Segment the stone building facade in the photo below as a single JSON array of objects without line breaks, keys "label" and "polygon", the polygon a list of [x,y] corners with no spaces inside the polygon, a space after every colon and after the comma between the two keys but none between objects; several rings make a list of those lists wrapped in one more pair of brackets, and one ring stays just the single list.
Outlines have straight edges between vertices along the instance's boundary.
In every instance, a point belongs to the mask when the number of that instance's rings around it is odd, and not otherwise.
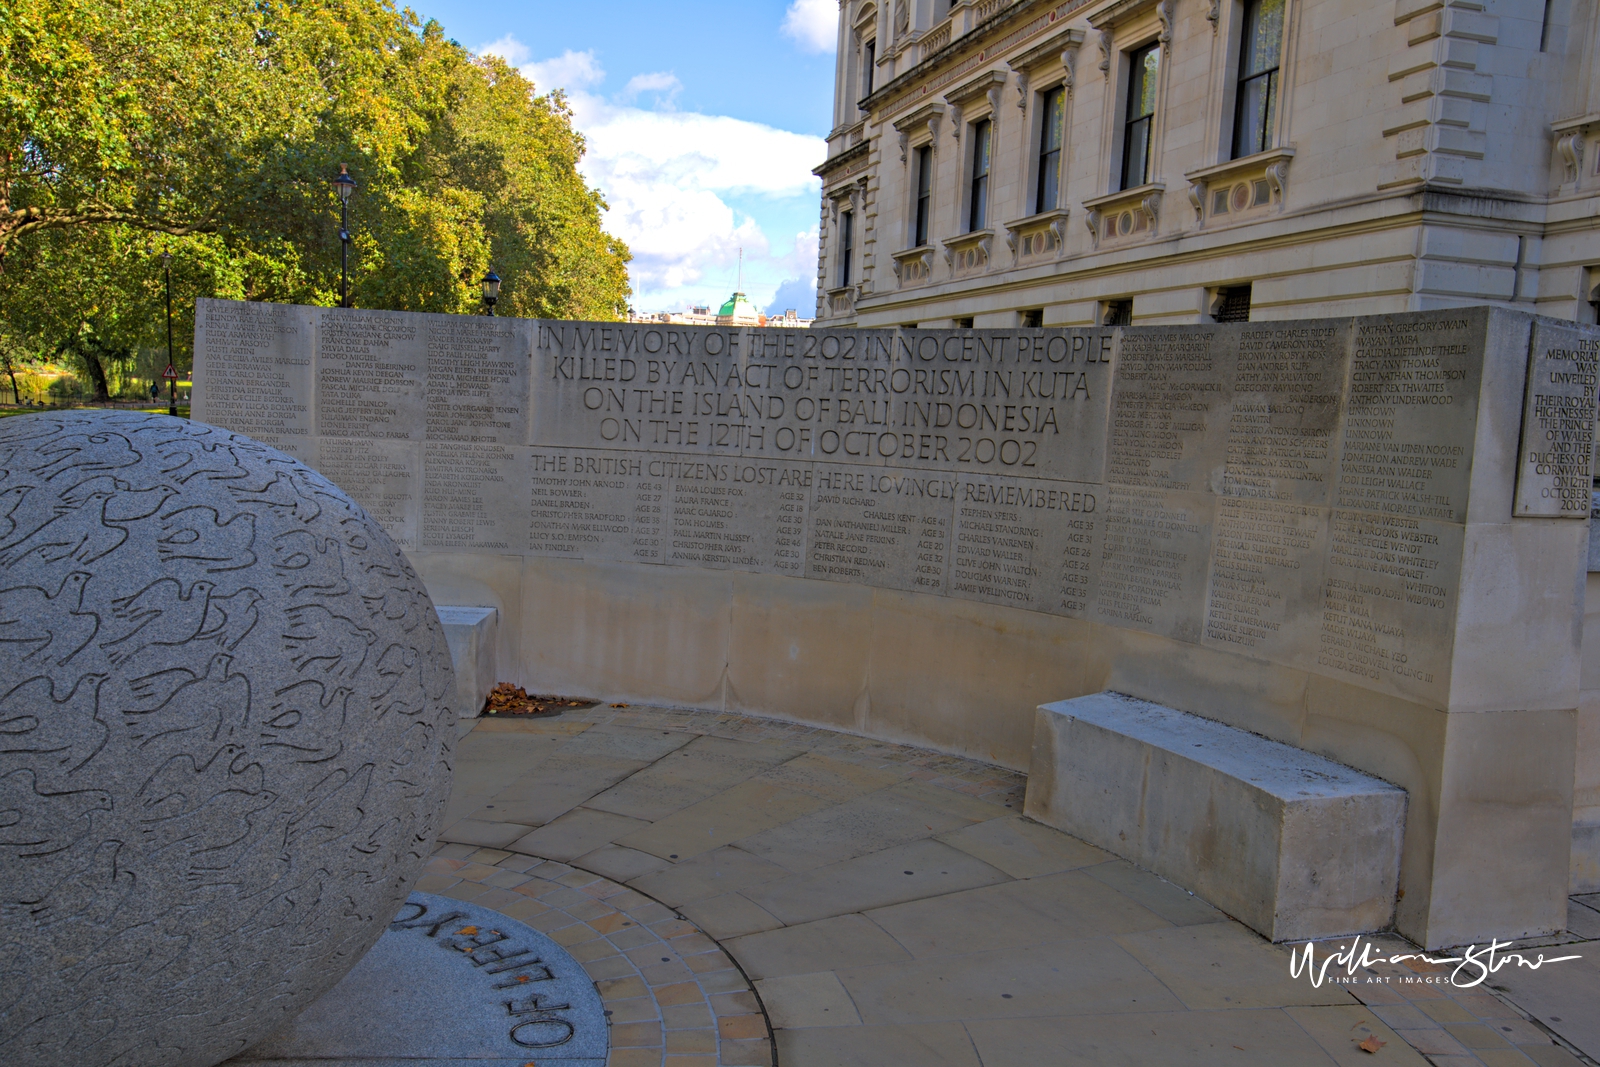
[{"label": "stone building facade", "polygon": [[1595,76],[1596,5],[1558,0],[841,0],[835,116],[823,178],[818,326],[1160,324],[1378,313],[1487,303],[1593,322],[1600,283],[1600,149],[1600,87]]}]

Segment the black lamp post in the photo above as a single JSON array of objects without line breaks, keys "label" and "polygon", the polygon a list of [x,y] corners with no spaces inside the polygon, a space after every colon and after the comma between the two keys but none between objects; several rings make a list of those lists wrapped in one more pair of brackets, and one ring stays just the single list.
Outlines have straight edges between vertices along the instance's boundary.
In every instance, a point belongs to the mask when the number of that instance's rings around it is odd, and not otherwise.
[{"label": "black lamp post", "polygon": [[501,287],[501,280],[497,274],[490,270],[481,281],[483,302],[486,308],[486,314],[491,317],[495,315],[494,306],[498,299]]},{"label": "black lamp post", "polygon": [[348,227],[348,205],[350,197],[356,187],[356,182],[349,176],[346,164],[341,164],[339,174],[333,181],[341,201],[341,225],[339,235],[341,242],[341,294],[339,307],[344,308],[350,307],[348,287],[348,255],[351,238]]},{"label": "black lamp post", "polygon": [[[160,254],[164,270],[167,344],[169,358],[168,363],[169,371],[174,367],[173,350],[171,295],[170,266],[173,257],[169,250],[164,249]],[[169,378],[169,416],[177,417],[176,396],[176,377]]]}]

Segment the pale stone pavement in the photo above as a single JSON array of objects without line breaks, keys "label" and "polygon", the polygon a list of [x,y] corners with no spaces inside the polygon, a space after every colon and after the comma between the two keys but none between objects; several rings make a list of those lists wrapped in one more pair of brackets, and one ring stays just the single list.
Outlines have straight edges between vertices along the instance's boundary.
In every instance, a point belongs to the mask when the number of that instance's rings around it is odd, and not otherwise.
[{"label": "pale stone pavement", "polygon": [[[1289,977],[1289,954],[1186,892],[1078,840],[1020,818],[1023,776],[981,763],[803,726],[731,715],[603,706],[544,720],[490,718],[465,722],[443,844],[418,888],[474,901],[542,929],[568,948],[597,982],[613,1023],[611,1067],[836,1067],[1099,1067],[1226,1064],[1233,1067],[1378,1064],[1494,1067],[1593,1063],[1600,992],[1600,942],[1561,949],[1587,957],[1573,970],[1494,982],[1513,993],[1415,982],[1418,972],[1387,964],[1371,970],[1414,979],[1405,985],[1321,986]],[[1574,901],[1574,937],[1600,937],[1600,913]],[[1412,950],[1392,937],[1378,942],[1384,952]],[[1356,1047],[1370,1037],[1385,1043],[1374,1054]]]}]

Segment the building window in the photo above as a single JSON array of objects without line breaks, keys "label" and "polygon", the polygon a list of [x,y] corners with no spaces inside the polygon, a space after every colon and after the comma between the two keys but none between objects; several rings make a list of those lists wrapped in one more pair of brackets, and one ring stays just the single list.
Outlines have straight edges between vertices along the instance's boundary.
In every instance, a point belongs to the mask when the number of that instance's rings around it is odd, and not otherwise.
[{"label": "building window", "polygon": [[1039,213],[1055,209],[1058,205],[1061,153],[1064,137],[1064,87],[1058,87],[1042,95],[1039,167],[1034,212]]},{"label": "building window", "polygon": [[1101,310],[1101,326],[1122,326],[1132,324],[1133,303],[1132,299],[1102,301]]},{"label": "building window", "polygon": [[968,231],[982,230],[986,224],[986,200],[989,178],[992,123],[986,119],[972,125],[971,131],[972,161]]},{"label": "building window", "polygon": [[1020,327],[1030,329],[1043,327],[1043,308],[1025,310],[1020,312]]},{"label": "building window", "polygon": [[840,214],[840,244],[839,287],[848,286],[851,282],[851,268],[853,248],[853,213],[847,211]]},{"label": "building window", "polygon": [[1150,141],[1160,60],[1160,44],[1153,44],[1129,54],[1130,65],[1124,136],[1121,187],[1127,189],[1146,184],[1149,180]]},{"label": "building window", "polygon": [[917,190],[916,197],[913,242],[912,247],[922,247],[929,243],[929,226],[931,210],[932,158],[932,146],[923,146],[916,149],[915,158]]},{"label": "building window", "polygon": [[961,329],[970,329],[974,328],[974,319],[971,317],[955,318],[955,327]]},{"label": "building window", "polygon": [[864,67],[862,80],[863,90],[861,97],[863,99],[871,95],[874,89],[876,44],[874,39],[866,43],[863,50]]},{"label": "building window", "polygon": [[1213,319],[1218,323],[1241,322],[1249,322],[1252,297],[1252,288],[1250,284],[1219,288],[1213,305],[1214,309]]},{"label": "building window", "polygon": [[1276,116],[1276,101],[1283,35],[1284,0],[1249,0],[1245,9],[1237,90],[1233,153],[1235,158],[1251,155],[1271,147]]}]

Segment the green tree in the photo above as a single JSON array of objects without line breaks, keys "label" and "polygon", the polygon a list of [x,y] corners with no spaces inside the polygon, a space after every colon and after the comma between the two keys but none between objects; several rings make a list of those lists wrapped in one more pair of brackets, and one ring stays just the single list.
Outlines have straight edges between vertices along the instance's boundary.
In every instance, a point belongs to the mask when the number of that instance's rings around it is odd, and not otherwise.
[{"label": "green tree", "polygon": [[577,171],[585,146],[560,93],[536,96],[535,87],[498,59],[475,57],[388,0],[10,0],[0,7],[0,317],[38,350],[60,353],[77,363],[100,396],[139,346],[165,342],[155,249],[173,251],[175,330],[187,347],[196,295],[332,305],[338,294],[337,202],[329,181],[344,162],[361,185],[352,203],[352,293],[358,307],[466,313],[478,310],[478,280],[491,264],[505,280],[501,307],[514,315],[616,319],[626,307],[628,250],[601,227],[602,200]]},{"label": "green tree", "polygon": [[0,328],[0,373],[4,374],[10,385],[13,404],[20,404],[21,400],[18,374],[27,368],[40,362],[38,353],[25,342],[7,330]]}]

